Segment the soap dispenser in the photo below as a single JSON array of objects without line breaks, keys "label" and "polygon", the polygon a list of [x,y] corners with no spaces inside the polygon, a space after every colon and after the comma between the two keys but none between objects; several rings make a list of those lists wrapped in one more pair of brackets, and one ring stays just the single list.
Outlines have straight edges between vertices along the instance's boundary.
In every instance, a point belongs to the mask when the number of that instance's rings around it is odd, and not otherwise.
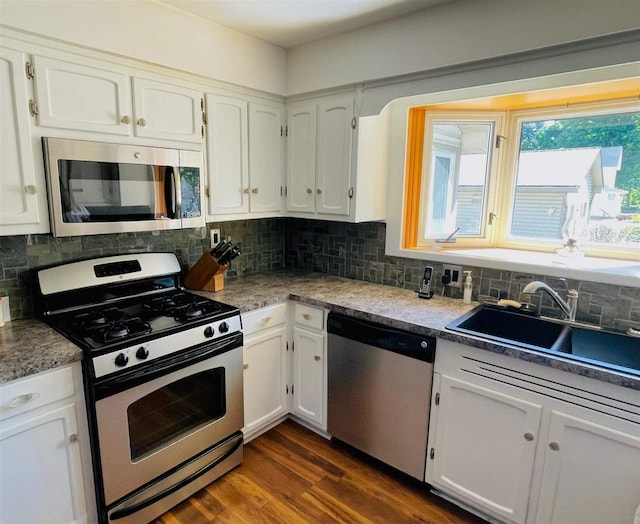
[{"label": "soap dispenser", "polygon": [[472,295],[472,282],[471,271],[465,271],[462,273],[466,274],[465,283],[464,281],[463,304],[470,304]]}]

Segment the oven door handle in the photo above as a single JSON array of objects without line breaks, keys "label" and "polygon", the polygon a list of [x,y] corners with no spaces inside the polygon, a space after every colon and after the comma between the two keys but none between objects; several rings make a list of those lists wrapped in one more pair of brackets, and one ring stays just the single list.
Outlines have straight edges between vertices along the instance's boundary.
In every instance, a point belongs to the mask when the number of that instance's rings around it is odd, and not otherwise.
[{"label": "oven door handle", "polygon": [[157,493],[131,506],[115,511],[109,516],[109,520],[115,520],[126,517],[142,509],[151,505],[177,491],[195,480],[205,474],[232,455],[243,443],[243,438],[238,438],[232,447],[226,452],[212,462],[201,468],[187,477]]},{"label": "oven door handle", "polygon": [[226,339],[209,343],[207,349],[200,347],[178,354],[160,362],[151,363],[147,366],[140,367],[100,382],[96,381],[94,387],[97,400],[101,399],[143,383],[148,382],[167,373],[179,370],[212,357],[242,346],[242,333]]}]

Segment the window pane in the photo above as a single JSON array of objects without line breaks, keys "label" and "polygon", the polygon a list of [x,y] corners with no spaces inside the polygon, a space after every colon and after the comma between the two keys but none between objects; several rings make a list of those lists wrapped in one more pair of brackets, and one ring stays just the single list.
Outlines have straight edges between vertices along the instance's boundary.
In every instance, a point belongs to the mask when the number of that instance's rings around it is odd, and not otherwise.
[{"label": "window pane", "polygon": [[640,112],[623,113],[528,121],[522,123],[511,229],[511,236],[563,241],[574,239],[582,243],[592,243],[625,247],[640,247]]},{"label": "window pane", "polygon": [[431,150],[430,155],[429,187],[425,217],[425,237],[430,238],[448,236],[458,228],[457,235],[477,236],[482,234],[483,214],[486,194],[489,164],[489,147],[493,132],[493,123],[437,123],[433,125]]}]

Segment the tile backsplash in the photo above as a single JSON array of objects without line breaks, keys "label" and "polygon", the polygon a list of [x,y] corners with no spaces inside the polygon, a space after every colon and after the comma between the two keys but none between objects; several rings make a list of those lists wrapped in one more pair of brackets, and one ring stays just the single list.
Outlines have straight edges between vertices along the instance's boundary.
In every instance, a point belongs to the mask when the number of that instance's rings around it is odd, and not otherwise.
[{"label": "tile backsplash", "polygon": [[[434,267],[433,288],[436,293],[442,293],[441,278],[443,274],[443,267],[441,263],[385,255],[386,224],[382,223],[352,224],[289,218],[285,224],[285,258],[286,266],[328,273],[334,275],[415,290],[420,285],[425,265]],[[607,328],[625,331],[630,327],[640,328],[640,288],[595,283],[585,281],[569,280],[567,285],[579,291],[579,299],[577,320]],[[565,285],[557,278],[540,275],[490,269],[479,266],[464,266],[462,270],[471,270],[473,277],[473,300],[490,301],[506,298],[535,304],[545,316],[561,317],[561,311],[547,294],[523,295],[522,290],[530,281],[543,280],[562,295]],[[462,288],[446,288],[447,296],[462,297]]]},{"label": "tile backsplash", "polygon": [[[241,246],[241,255],[227,272],[228,279],[285,267],[302,269],[414,290],[418,289],[426,264],[434,268],[434,292],[441,293],[443,268],[441,263],[385,255],[385,223],[354,224],[294,218],[274,218],[209,224],[206,228],[186,230],[59,238],[43,235],[0,237],[0,295],[9,295],[12,319],[32,316],[30,270],[41,266],[85,258],[143,251],[171,251],[176,253],[184,270],[191,267],[209,246],[209,228],[220,228],[222,236]],[[569,280],[568,284],[579,291],[578,320],[618,330],[640,327],[640,288],[602,284],[584,281]],[[473,300],[492,301],[504,298],[534,303],[544,315],[559,317],[561,312],[546,294],[522,295],[523,287],[533,280],[542,280],[561,293],[565,285],[557,279],[540,275],[490,269],[479,266],[464,266],[462,270],[471,270],[473,275]],[[462,298],[462,289],[447,288],[446,293],[450,296]]]},{"label": "tile backsplash", "polygon": [[30,269],[80,259],[144,251],[175,252],[184,270],[192,266],[210,246],[209,228],[220,228],[222,237],[229,239],[241,248],[241,255],[233,261],[225,277],[231,279],[247,274],[262,272],[284,267],[284,219],[248,220],[209,224],[206,228],[167,231],[55,238],[49,235],[27,235],[0,237],[0,295],[10,296],[11,318],[23,318],[33,316],[30,279]]}]

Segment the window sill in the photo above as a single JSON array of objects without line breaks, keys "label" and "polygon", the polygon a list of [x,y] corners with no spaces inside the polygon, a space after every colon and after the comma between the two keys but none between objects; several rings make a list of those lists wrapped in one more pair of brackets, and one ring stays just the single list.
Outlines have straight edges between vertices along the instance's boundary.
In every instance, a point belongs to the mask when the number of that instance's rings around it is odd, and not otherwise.
[{"label": "window sill", "polygon": [[594,257],[574,258],[563,257],[552,254],[528,251],[495,248],[481,249],[451,249],[444,248],[439,250],[429,249],[400,249],[395,252],[388,252],[387,255],[429,260],[436,262],[489,268],[556,277],[564,277],[576,280],[582,280],[601,283],[634,287],[640,288],[640,262],[599,258]]}]

